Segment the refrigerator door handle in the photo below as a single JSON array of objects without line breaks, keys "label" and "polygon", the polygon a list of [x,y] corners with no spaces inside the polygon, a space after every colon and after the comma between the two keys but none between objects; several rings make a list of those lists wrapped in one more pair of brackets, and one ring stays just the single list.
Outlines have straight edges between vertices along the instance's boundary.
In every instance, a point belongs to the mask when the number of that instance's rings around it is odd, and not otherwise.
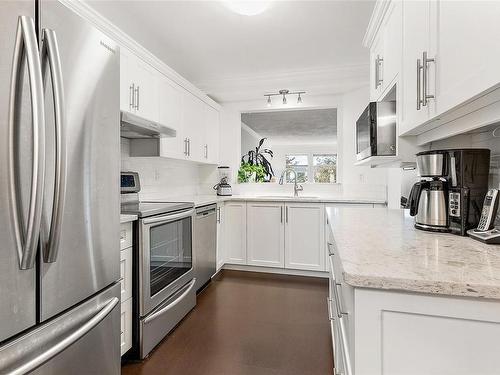
[{"label": "refrigerator door handle", "polygon": [[[43,86],[43,81],[41,71],[41,66],[34,23],[33,19],[27,16],[19,16],[14,49],[10,89],[8,122],[9,126],[9,139],[8,170],[11,219],[13,223],[20,270],[33,268],[35,262],[42,215],[43,191],[45,167],[45,124]],[[27,60],[32,112],[32,126],[33,148],[30,194],[28,213],[26,222],[26,228],[22,227],[22,215],[20,206],[19,187],[19,165],[16,154],[19,129],[18,123],[21,111],[22,83],[25,66],[24,59]]]},{"label": "refrigerator door handle", "polygon": [[41,58],[42,70],[44,82],[44,87],[46,82],[47,64],[50,69],[53,97],[55,117],[55,171],[54,190],[52,211],[48,232],[48,239],[43,245],[43,260],[47,263],[56,262],[59,245],[66,190],[66,139],[65,134],[66,124],[64,87],[63,83],[62,70],[59,50],[55,31],[48,29],[43,29],[42,35]]},{"label": "refrigerator door handle", "polygon": [[[35,341],[35,346],[33,342],[27,351],[26,345],[28,344],[21,339],[17,342],[15,341],[10,344],[7,344],[5,348],[0,348],[0,373],[7,373],[11,375],[19,375],[26,374],[41,366],[79,340],[106,318],[119,302],[119,298],[113,297],[90,319],[76,329],[72,329],[74,324],[70,321],[62,324],[61,329],[48,330],[47,334],[40,337]],[[34,350],[43,348],[49,348],[27,360],[25,357],[29,356],[29,349]],[[69,329],[71,333],[65,336],[61,330]],[[55,338],[60,339],[56,344],[50,344]]]}]

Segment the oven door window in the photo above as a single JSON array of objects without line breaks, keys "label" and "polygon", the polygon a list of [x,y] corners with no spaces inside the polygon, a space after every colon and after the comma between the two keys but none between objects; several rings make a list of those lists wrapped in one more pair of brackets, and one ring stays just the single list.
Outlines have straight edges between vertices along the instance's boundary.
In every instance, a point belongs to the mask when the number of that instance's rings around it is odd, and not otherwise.
[{"label": "oven door window", "polygon": [[192,268],[192,217],[186,218],[158,225],[150,228],[150,296],[152,297]]}]

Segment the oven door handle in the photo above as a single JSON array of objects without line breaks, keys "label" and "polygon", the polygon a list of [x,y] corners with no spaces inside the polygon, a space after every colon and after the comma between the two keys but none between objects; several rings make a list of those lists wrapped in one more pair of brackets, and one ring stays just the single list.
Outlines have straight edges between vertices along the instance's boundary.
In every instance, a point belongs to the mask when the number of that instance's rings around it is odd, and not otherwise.
[{"label": "oven door handle", "polygon": [[166,313],[174,307],[180,302],[191,292],[194,287],[196,282],[196,278],[193,278],[191,282],[188,285],[183,293],[171,303],[157,311],[152,314],[144,319],[144,324],[146,324],[162,315]]},{"label": "oven door handle", "polygon": [[167,222],[174,221],[180,219],[189,217],[193,215],[195,211],[194,209],[190,209],[192,210],[182,212],[177,214],[170,215],[166,215],[162,216],[143,219],[143,223],[146,224],[150,224],[162,222]]}]

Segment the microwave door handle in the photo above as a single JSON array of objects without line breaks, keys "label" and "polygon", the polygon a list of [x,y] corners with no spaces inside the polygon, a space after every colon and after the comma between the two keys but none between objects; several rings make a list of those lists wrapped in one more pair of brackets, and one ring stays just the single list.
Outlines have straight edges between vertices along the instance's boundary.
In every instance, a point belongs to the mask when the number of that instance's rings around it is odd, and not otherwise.
[{"label": "microwave door handle", "polygon": [[44,29],[42,36],[42,71],[44,75],[44,85],[47,71],[47,63],[50,70],[54,105],[55,119],[55,173],[53,203],[48,240],[44,246],[43,257],[45,263],[56,262],[61,232],[61,227],[66,191],[66,140],[65,133],[66,123],[63,81],[61,63],[56,34],[53,30],[48,29]]},{"label": "microwave door handle", "polygon": [[[8,183],[10,202],[9,208],[13,224],[20,269],[30,269],[34,267],[41,224],[45,166],[45,121],[43,93],[43,81],[41,71],[41,65],[34,22],[32,18],[25,16],[19,16],[18,21],[13,56],[8,115],[8,150]],[[21,105],[21,90],[25,67],[24,63],[25,57],[27,62],[30,93],[32,120],[32,135],[33,149],[32,154],[30,197],[25,229],[21,227],[22,217],[20,206],[20,199],[18,195],[19,185],[19,166],[16,161],[18,149],[16,145],[19,134],[18,124]]]},{"label": "microwave door handle", "polygon": [[180,213],[179,214],[167,215],[162,216],[143,219],[143,223],[145,224],[149,224],[165,222],[169,222],[180,219],[189,217],[193,215],[195,211],[196,210],[192,209],[191,210]]}]

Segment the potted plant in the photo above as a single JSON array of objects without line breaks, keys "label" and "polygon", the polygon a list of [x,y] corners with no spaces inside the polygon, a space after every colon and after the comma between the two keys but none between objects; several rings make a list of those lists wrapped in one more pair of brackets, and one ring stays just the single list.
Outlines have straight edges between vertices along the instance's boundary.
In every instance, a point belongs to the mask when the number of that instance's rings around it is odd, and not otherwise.
[{"label": "potted plant", "polygon": [[264,141],[268,138],[262,138],[259,142],[258,146],[253,150],[248,151],[248,153],[242,156],[240,169],[238,173],[238,179],[240,182],[240,170],[241,172],[241,182],[250,182],[251,177],[245,178],[248,173],[254,173],[255,178],[255,182],[265,182],[270,181],[274,174],[270,161],[267,159],[273,157],[273,152],[269,149],[262,148]]},{"label": "potted plant", "polygon": [[242,183],[249,182],[265,182],[266,173],[263,167],[259,165],[254,165],[244,162],[243,161],[238,172],[238,182]]}]

